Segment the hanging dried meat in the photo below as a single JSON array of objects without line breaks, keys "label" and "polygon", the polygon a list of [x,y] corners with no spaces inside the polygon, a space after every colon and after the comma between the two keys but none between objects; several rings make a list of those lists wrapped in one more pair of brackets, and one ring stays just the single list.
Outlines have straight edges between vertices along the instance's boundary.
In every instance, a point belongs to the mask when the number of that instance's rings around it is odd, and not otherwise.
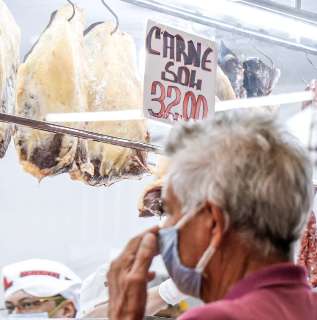
[{"label": "hanging dried meat", "polygon": [[[83,38],[84,24],[83,12],[77,8],[75,16],[69,21],[73,11],[71,6],[66,6],[53,14],[50,22],[38,41],[27,56],[24,63],[20,67],[18,73],[17,104],[17,114],[24,117],[39,120],[44,120],[47,113],[54,112],[79,112],[86,111],[87,101],[87,69],[84,54]],[[40,179],[44,177],[58,174],[68,171],[73,163],[76,151],[81,143],[81,156],[86,157],[84,144],[79,142],[77,138],[65,135],[49,133],[24,127],[18,127],[15,137],[15,144],[23,169]],[[68,125],[75,126],[73,123]]]},{"label": "hanging dried meat", "polygon": [[247,94],[245,88],[243,87],[244,77],[244,71],[242,63],[233,51],[226,47],[222,40],[219,49],[219,55],[218,62],[222,69],[229,79],[233,89],[235,93],[237,98],[246,98]]},{"label": "hanging dried meat", "polygon": [[242,63],[238,56],[233,51],[226,47],[224,43],[221,41],[219,52],[218,62],[224,72],[229,79],[235,93],[238,98],[265,96],[270,94],[280,78],[280,70],[274,66],[273,62],[271,61],[272,66],[271,67],[265,64],[261,59],[254,57],[247,59]]},{"label": "hanging dried meat", "polygon": [[280,77],[280,69],[275,68],[272,63],[272,67],[267,66],[265,63],[258,58],[249,58],[243,63],[244,73],[244,87],[247,92],[247,97],[252,97],[265,96],[270,94],[275,86]]},{"label": "hanging dried meat", "polygon": [[[303,236],[301,240],[300,249],[298,260],[298,263],[304,267],[307,271],[309,281],[312,287],[317,288],[317,222],[316,224],[317,216],[317,187],[315,184],[314,189],[314,193],[315,197],[314,200],[312,213],[309,220],[307,225]],[[315,109],[312,109],[312,118],[310,138],[308,149],[309,149],[313,166],[314,177],[316,176],[317,168],[317,113]],[[313,80],[307,89],[314,90],[315,86],[317,82]],[[313,107],[310,102],[308,103],[304,102],[302,108]]]},{"label": "hanging dried meat", "polygon": [[[85,45],[90,75],[88,107],[89,111],[113,111],[133,109],[142,107],[142,96],[141,85],[137,75],[135,60],[135,48],[133,40],[128,34],[118,31],[111,34],[115,27],[110,23],[97,23],[88,28],[85,34]],[[132,149],[115,146],[96,142],[88,141],[88,154],[94,169],[93,174],[83,168],[78,167],[73,169],[71,173],[72,178],[80,180],[92,186],[109,185],[122,179],[139,177],[147,171],[146,162],[146,153]],[[86,127],[87,130],[99,133],[141,142],[148,142],[148,137],[145,121],[90,122]]]},{"label": "hanging dried meat", "polygon": [[[10,12],[4,2],[0,0],[0,112],[13,114],[15,107],[15,100],[16,80],[17,70],[19,63],[20,39],[20,30]],[[0,159],[4,156],[10,142],[13,131],[13,126],[10,124],[0,123]]]},{"label": "hanging dried meat", "polygon": [[[161,194],[164,177],[167,171],[168,163],[167,158],[161,158],[158,162],[157,166],[154,171],[154,181],[146,187],[140,198],[138,206],[139,214],[140,217],[148,217],[156,215],[160,216],[164,214],[163,210]],[[227,77],[223,72],[219,65],[217,69],[216,93],[218,100],[231,100],[236,98],[230,82]]]},{"label": "hanging dried meat", "polygon": [[167,171],[168,162],[167,158],[160,158],[156,167],[153,173],[154,175],[154,181],[146,187],[141,196],[138,204],[139,216],[142,217],[161,216],[164,214],[163,207],[162,198],[161,196],[163,183],[164,181],[164,177]]},{"label": "hanging dried meat", "polygon": [[317,287],[317,234],[316,221],[316,217],[314,212],[312,212],[303,236],[301,240],[300,250],[298,262],[301,265],[307,270],[308,279],[312,287]]},{"label": "hanging dried meat", "polygon": [[235,92],[234,91],[228,78],[223,71],[219,65],[218,65],[217,69],[216,84],[217,88],[216,89],[216,95],[218,99],[222,101],[225,100],[232,100],[236,98]]}]

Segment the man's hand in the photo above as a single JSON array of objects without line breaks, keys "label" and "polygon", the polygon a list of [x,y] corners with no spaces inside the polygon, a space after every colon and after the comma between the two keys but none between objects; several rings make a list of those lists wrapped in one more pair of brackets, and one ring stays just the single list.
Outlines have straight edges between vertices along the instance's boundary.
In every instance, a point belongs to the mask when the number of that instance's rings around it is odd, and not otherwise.
[{"label": "man's hand", "polygon": [[310,90],[314,93],[314,99],[311,101],[307,101],[303,103],[303,108],[305,108],[312,104],[313,103],[317,104],[317,80],[312,80],[309,85],[306,89],[307,91]]},{"label": "man's hand", "polygon": [[109,318],[112,320],[140,320],[144,318],[147,294],[147,282],[152,280],[156,274],[149,272],[150,265],[154,257],[158,253],[157,236],[158,228],[154,228],[148,232],[132,239],[118,258],[114,260],[107,275],[109,290]]}]

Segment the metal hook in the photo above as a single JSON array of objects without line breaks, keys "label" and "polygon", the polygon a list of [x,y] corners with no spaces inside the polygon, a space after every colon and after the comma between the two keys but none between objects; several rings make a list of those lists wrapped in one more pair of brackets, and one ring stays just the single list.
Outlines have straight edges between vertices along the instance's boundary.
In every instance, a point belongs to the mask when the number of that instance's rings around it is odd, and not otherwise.
[{"label": "metal hook", "polygon": [[271,68],[274,69],[274,63],[271,57],[270,57],[261,50],[257,48],[253,43],[252,45],[254,50],[255,50],[263,56],[269,61],[270,61],[271,65]]},{"label": "metal hook", "polygon": [[116,25],[114,29],[111,33],[112,36],[118,29],[119,27],[119,20],[117,14],[112,10],[110,6],[106,4],[104,0],[101,0],[101,1],[103,4],[113,16],[114,17],[116,21]]},{"label": "metal hook", "polygon": [[309,84],[309,83],[306,79],[305,80],[302,76],[301,79],[305,86],[306,88]]},{"label": "metal hook", "polygon": [[66,1],[70,4],[71,4],[73,11],[72,16],[68,19],[69,23],[74,17],[76,13],[76,10],[75,5],[72,1],[68,0]]},{"label": "metal hook", "polygon": [[317,68],[315,64],[314,64],[306,52],[305,55],[307,60],[316,71],[317,71]]}]

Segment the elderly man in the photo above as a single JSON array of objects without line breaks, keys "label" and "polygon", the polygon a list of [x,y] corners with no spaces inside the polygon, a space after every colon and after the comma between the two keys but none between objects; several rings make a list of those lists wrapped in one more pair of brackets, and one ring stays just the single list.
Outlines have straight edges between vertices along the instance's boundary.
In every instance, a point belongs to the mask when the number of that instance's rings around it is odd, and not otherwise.
[{"label": "elderly man", "polygon": [[308,285],[304,269],[292,262],[294,243],[299,239],[306,224],[312,201],[312,170],[309,156],[276,120],[264,114],[252,114],[249,110],[236,113],[217,114],[213,120],[180,129],[170,141],[171,163],[163,192],[167,217],[165,225],[162,229],[156,227],[131,240],[122,254],[112,265],[108,277],[110,293],[110,316],[111,320],[134,319],[143,319],[146,300],[146,282],[154,276],[149,270],[153,257],[160,252],[171,277],[180,290],[187,294],[200,298],[207,304],[183,314],[181,320],[208,319],[249,319],[310,320],[317,319],[317,298]]},{"label": "elderly man", "polygon": [[66,266],[58,262],[41,259],[31,259],[5,266],[2,271],[2,280],[4,288],[5,308],[6,314],[16,317],[20,317],[63,318],[75,318],[78,309],[79,297],[81,282],[80,278]]}]

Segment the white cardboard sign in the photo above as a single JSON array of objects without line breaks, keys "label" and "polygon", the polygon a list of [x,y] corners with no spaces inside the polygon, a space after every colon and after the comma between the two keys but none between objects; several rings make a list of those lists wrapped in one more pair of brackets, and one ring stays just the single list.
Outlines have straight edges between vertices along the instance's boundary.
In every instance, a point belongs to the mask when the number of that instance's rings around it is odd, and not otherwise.
[{"label": "white cardboard sign", "polygon": [[147,25],[146,40],[146,63],[144,81],[144,97],[143,104],[145,118],[148,118],[169,123],[182,120],[187,121],[191,119],[198,120],[211,117],[214,113],[217,60],[217,53],[216,44],[210,40],[169,27],[149,20]]}]

